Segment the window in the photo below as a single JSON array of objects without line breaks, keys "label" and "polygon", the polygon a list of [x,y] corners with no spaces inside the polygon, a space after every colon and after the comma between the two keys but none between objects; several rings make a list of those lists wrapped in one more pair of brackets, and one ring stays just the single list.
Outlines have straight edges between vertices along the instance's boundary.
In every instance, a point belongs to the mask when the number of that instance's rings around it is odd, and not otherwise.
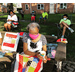
[{"label": "window", "polygon": [[25,7],[26,10],[30,9],[28,8],[28,4],[26,4]]},{"label": "window", "polygon": [[38,10],[40,10],[44,9],[44,4],[38,4],[37,7]]},{"label": "window", "polygon": [[60,3],[60,9],[67,9],[67,3]]}]

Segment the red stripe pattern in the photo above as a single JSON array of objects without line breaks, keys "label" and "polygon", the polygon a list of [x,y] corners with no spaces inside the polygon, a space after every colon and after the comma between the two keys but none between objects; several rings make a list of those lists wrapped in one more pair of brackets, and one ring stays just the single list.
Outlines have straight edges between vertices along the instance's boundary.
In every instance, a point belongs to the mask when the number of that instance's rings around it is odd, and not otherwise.
[{"label": "red stripe pattern", "polygon": [[23,64],[23,56],[21,55],[19,55],[19,63],[18,72],[22,72]]},{"label": "red stripe pattern", "polygon": [[5,46],[9,47],[14,48],[15,44],[7,43],[6,44],[4,41],[3,46]]},{"label": "red stripe pattern", "polygon": [[[19,55],[19,63],[18,68],[18,72],[22,72],[23,66],[23,56],[21,55]],[[39,60],[38,64],[37,62],[37,66],[34,71],[35,72],[37,72],[41,69],[42,65],[41,67],[42,61],[43,60]],[[26,58],[31,58],[32,56],[28,57]]]},{"label": "red stripe pattern", "polygon": [[37,65],[36,70],[35,68],[34,72],[38,72],[42,66],[41,67],[42,61],[43,60],[40,60]]},{"label": "red stripe pattern", "polygon": [[13,38],[17,38],[17,35],[9,34],[7,32],[6,36],[9,37]]}]

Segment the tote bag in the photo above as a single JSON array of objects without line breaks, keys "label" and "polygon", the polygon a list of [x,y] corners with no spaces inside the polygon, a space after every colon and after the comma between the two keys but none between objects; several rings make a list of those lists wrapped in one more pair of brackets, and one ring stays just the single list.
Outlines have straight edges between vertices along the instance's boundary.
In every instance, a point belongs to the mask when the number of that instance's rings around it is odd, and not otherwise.
[{"label": "tote bag", "polygon": [[16,61],[14,67],[14,72],[40,72],[43,68],[43,64],[42,60],[40,60],[36,57],[29,56],[21,55],[18,53],[16,55]]}]

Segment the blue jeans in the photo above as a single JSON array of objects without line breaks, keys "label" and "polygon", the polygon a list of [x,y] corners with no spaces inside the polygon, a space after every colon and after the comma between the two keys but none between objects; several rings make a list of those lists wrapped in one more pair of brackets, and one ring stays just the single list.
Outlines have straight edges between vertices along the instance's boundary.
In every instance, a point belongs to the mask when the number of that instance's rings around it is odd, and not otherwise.
[{"label": "blue jeans", "polygon": [[38,18],[41,20],[42,19],[48,19],[46,17],[42,18],[43,17]]}]

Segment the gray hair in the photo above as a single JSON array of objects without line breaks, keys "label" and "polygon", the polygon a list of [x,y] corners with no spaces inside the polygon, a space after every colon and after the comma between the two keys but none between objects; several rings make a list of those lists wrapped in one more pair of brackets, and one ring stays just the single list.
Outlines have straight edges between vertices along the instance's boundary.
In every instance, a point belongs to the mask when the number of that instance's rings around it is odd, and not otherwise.
[{"label": "gray hair", "polygon": [[34,29],[36,26],[39,30],[40,28],[40,27],[38,23],[34,22],[27,25],[27,30],[32,29],[30,30],[34,30]]}]

